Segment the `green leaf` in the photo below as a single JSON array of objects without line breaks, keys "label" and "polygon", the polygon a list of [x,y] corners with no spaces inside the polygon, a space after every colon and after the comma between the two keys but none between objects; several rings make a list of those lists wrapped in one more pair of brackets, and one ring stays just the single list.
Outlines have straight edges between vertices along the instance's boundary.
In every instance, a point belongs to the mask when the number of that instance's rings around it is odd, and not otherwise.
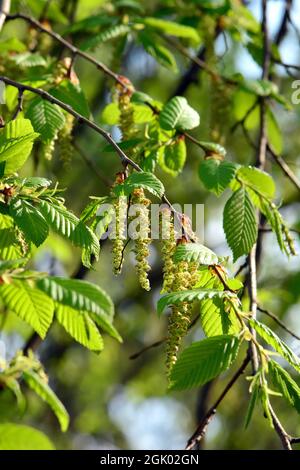
[{"label": "green leaf", "polygon": [[170,378],[171,382],[170,389],[175,390],[183,390],[202,385],[206,383],[230,367],[237,356],[239,345],[239,341],[237,337],[230,335],[222,335],[208,338],[194,343],[182,352],[172,369]]},{"label": "green leaf", "polygon": [[84,94],[79,84],[75,84],[68,80],[63,80],[57,87],[48,91],[51,95],[69,105],[73,110],[87,118],[91,117],[90,116],[90,112],[88,103]]},{"label": "green leaf", "polygon": [[234,312],[231,308],[225,308],[223,299],[219,297],[216,297],[212,299],[205,299],[201,301],[200,306],[200,314],[201,324],[204,332],[207,337],[228,334],[235,334],[240,332],[241,328],[237,318]]},{"label": "green leaf", "polygon": [[256,381],[251,394],[249,403],[246,415],[245,424],[245,428],[247,428],[250,423],[255,407],[257,400],[259,396],[260,392],[259,382]]},{"label": "green leaf", "polygon": [[120,116],[120,112],[119,108],[118,103],[112,102],[105,106],[105,107],[102,112],[101,117],[101,122],[108,125],[117,125],[119,122]]},{"label": "green leaf", "polygon": [[152,28],[160,32],[177,37],[190,39],[196,43],[200,42],[200,38],[197,30],[189,26],[186,26],[172,21],[168,21],[163,19],[151,17],[147,17],[143,19],[143,23]]},{"label": "green leaf", "polygon": [[27,111],[26,115],[30,120],[34,128],[40,135],[43,142],[46,142],[56,137],[57,133],[63,126],[65,122],[65,118],[64,115],[58,106],[47,101],[40,97],[36,97],[30,104]]},{"label": "green leaf", "polygon": [[96,35],[91,36],[81,44],[80,48],[83,50],[94,49],[99,46],[108,41],[127,35],[131,30],[130,26],[123,24],[119,24],[110,26],[106,29]]},{"label": "green leaf", "polygon": [[95,324],[89,316],[87,312],[81,311],[76,310],[68,306],[60,304],[56,304],[55,309],[56,315],[56,319],[73,338],[81,344],[94,352],[98,352],[102,351],[103,347],[103,341],[101,336]]},{"label": "green leaf", "polygon": [[291,405],[296,409],[299,414],[300,412],[300,388],[296,382],[292,378],[279,364],[274,361],[270,360],[268,364],[270,374],[271,374],[273,382],[277,389],[289,403]]},{"label": "green leaf", "polygon": [[266,343],[273,347],[275,351],[279,353],[283,358],[299,372],[300,372],[300,360],[296,354],[274,333],[271,329],[254,318],[250,318],[249,323]]},{"label": "green leaf", "polygon": [[17,199],[11,202],[10,209],[10,214],[14,220],[16,224],[21,230],[24,234],[27,241],[31,241],[37,246],[41,245],[47,237],[49,232],[49,228],[47,223],[45,219],[38,209],[27,201],[21,199]]},{"label": "green leaf", "polygon": [[29,370],[23,372],[22,377],[27,385],[50,406],[57,418],[60,424],[61,429],[64,433],[67,429],[69,424],[69,416],[67,411],[62,403],[47,383],[48,382],[35,372]]},{"label": "green leaf", "polygon": [[14,55],[12,56],[12,60],[18,65],[23,68],[40,67],[45,67],[47,64],[45,60],[41,55],[37,53],[33,53],[26,51],[26,52],[19,54]]},{"label": "green leaf", "polygon": [[6,161],[5,170],[5,175],[13,173],[19,170],[24,164],[31,152],[34,141],[38,135],[34,130],[29,120],[18,118],[18,119],[8,122],[2,130],[0,130],[0,162]]},{"label": "green leaf", "polygon": [[276,84],[268,80],[258,79],[260,80],[243,80],[242,85],[241,83],[241,88],[254,94],[258,96],[266,97],[278,93],[278,88]]},{"label": "green leaf", "polygon": [[227,242],[233,253],[234,262],[241,256],[249,253],[257,238],[257,223],[253,206],[248,194],[246,190],[242,187],[237,191],[233,193],[233,194],[227,202],[224,209],[223,218],[223,226]]},{"label": "green leaf", "polygon": [[[275,204],[271,204],[263,200],[259,200],[259,207],[261,211],[266,217],[272,229],[276,236],[278,244],[282,252],[288,255],[290,254],[294,254],[286,238],[286,234],[284,230],[284,221],[279,211],[276,207]],[[286,226],[285,229],[286,231]]]},{"label": "green leaf", "polygon": [[218,258],[216,254],[211,250],[203,245],[195,243],[188,243],[186,244],[179,244],[176,249],[174,256],[174,261],[177,263],[182,260],[190,262],[196,262],[202,265],[211,265],[218,264]]},{"label": "green leaf", "polygon": [[99,255],[99,241],[93,232],[81,221],[73,214],[61,205],[55,204],[51,204],[45,200],[40,202],[39,209],[49,225],[54,231],[66,238],[71,240],[74,245],[89,250],[97,259]]},{"label": "green leaf", "polygon": [[64,30],[64,34],[74,33],[79,31],[83,31],[85,32],[89,30],[91,30],[99,26],[103,26],[110,25],[114,20],[112,16],[104,15],[106,14],[100,13],[102,14],[90,16],[83,19],[70,25]]},{"label": "green leaf", "polygon": [[5,271],[19,267],[25,264],[26,264],[27,260],[25,259],[20,258],[18,259],[4,261],[0,261],[0,274],[4,273]]},{"label": "green leaf", "polygon": [[156,176],[149,172],[139,172],[130,174],[123,184],[118,184],[120,185],[115,186],[114,191],[117,195],[123,194],[128,196],[134,189],[139,188],[145,189],[160,198],[162,197],[165,191],[164,187],[160,180]]},{"label": "green leaf", "polygon": [[120,342],[121,338],[119,334],[112,324],[114,313],[114,305],[109,295],[98,286],[85,281],[73,279],[69,279],[58,277],[46,277],[37,281],[36,285],[57,303],[69,306],[76,310],[88,312],[97,325]]},{"label": "green leaf", "polygon": [[227,188],[234,177],[237,168],[235,164],[225,161],[221,161],[218,159],[213,158],[209,158],[200,163],[199,170],[199,176],[205,187],[210,191],[214,192],[217,196],[221,195],[223,191]]},{"label": "green leaf", "polygon": [[164,146],[163,159],[159,161],[163,169],[168,172],[175,176],[182,171],[185,164],[186,158],[186,145],[184,139],[176,139],[176,141],[165,147]]},{"label": "green leaf", "polygon": [[110,296],[98,286],[83,280],[71,279],[60,277],[49,276],[38,280],[36,286],[44,292],[56,302],[69,306],[75,309],[82,310],[105,316],[108,319],[112,320],[114,315],[114,306]]},{"label": "green leaf", "polygon": [[211,156],[214,155],[218,155],[216,156],[221,157],[225,158],[226,154],[227,153],[225,148],[219,144],[218,144],[214,142],[200,141],[199,139],[199,146],[205,151],[207,155]]},{"label": "green leaf", "polygon": [[148,53],[153,57],[162,65],[171,70],[175,73],[178,71],[177,64],[174,55],[170,52],[168,48],[159,43],[159,39],[158,36],[149,34],[143,32],[139,34],[139,38],[143,46]]},{"label": "green leaf", "polygon": [[188,130],[192,129],[196,127],[200,124],[200,118],[198,113],[189,105],[187,101],[184,97],[176,96],[163,106],[159,116],[159,121],[162,128],[167,130],[171,130],[175,129],[180,130]]},{"label": "green leaf", "polygon": [[100,205],[107,204],[105,203],[111,204],[111,198],[110,198],[106,196],[102,197],[91,197],[91,200],[87,206],[85,207],[80,216],[80,220],[85,223],[86,222],[94,218],[97,214],[98,209],[102,206]]},{"label": "green leaf", "polygon": [[281,154],[283,150],[283,144],[282,133],[274,114],[272,112],[270,108],[268,108],[267,111],[266,117],[266,121],[267,133],[268,143],[272,150],[277,154]]},{"label": "green leaf", "polygon": [[6,181],[7,184],[16,184],[26,188],[46,188],[50,186],[51,184],[51,180],[41,177],[23,177],[25,178],[19,177],[14,177],[10,178],[7,178]]},{"label": "green leaf", "polygon": [[237,177],[239,181],[241,181],[255,191],[264,197],[269,199],[273,199],[275,195],[275,184],[273,178],[267,173],[259,169],[254,167],[249,166],[247,167],[240,167],[237,172]]},{"label": "green leaf", "polygon": [[166,294],[160,298],[157,304],[157,308],[158,314],[161,314],[166,307],[171,305],[175,305],[181,302],[192,302],[196,300],[201,300],[209,298],[220,297],[226,298],[231,297],[236,297],[236,295],[230,291],[224,291],[208,289],[192,289],[194,290],[189,290],[174,292]]},{"label": "green leaf", "polygon": [[22,252],[21,248],[17,242],[16,237],[16,232],[13,220],[12,218],[6,215],[0,214],[0,258],[4,260],[14,260],[22,256]]},{"label": "green leaf", "polygon": [[18,424],[10,423],[0,423],[0,450],[54,450],[54,446],[47,436],[38,430],[28,426]]},{"label": "green leaf", "polygon": [[19,316],[23,320],[26,322],[44,339],[53,319],[54,307],[53,301],[46,295],[38,289],[31,287],[28,282],[16,280],[11,284],[4,284],[0,286],[0,295],[5,306]]}]

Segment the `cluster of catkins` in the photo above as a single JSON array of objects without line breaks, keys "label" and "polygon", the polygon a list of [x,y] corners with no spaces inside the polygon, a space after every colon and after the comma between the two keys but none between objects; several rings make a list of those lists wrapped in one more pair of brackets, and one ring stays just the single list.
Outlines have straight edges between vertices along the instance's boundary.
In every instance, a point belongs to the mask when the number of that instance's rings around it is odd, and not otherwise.
[{"label": "cluster of catkins", "polygon": [[[138,230],[134,239],[134,245],[133,252],[135,253],[136,269],[138,277],[141,287],[146,290],[150,290],[150,283],[148,277],[148,273],[151,269],[148,261],[149,253],[149,246],[151,242],[150,231],[149,210],[150,200],[146,198],[143,189],[137,188],[132,193],[129,202],[124,195],[114,199],[115,221],[115,228],[114,232],[112,253],[113,259],[113,270],[115,274],[119,274],[122,268],[126,243],[125,231],[126,227],[128,210],[128,203],[135,206],[136,210],[134,216],[139,222]],[[124,178],[124,174],[120,173],[117,177],[115,184],[120,184]]]},{"label": "cluster of catkins", "polygon": [[[146,198],[142,188],[137,188],[132,191],[129,203],[137,208],[135,215],[139,221],[139,230],[136,235],[134,242],[134,249],[136,264],[136,270],[141,287],[146,290],[150,290],[150,283],[148,277],[148,273],[151,269],[148,261],[149,253],[149,246],[151,242],[150,231],[149,210],[150,200]],[[127,141],[133,138],[136,134],[137,130],[134,121],[134,109],[131,103],[131,97],[134,89],[130,81],[125,77],[119,77],[125,85],[117,84],[114,99],[117,100],[120,113],[119,125],[122,135],[122,140]],[[128,212],[127,201],[125,197],[119,197],[115,202],[114,206],[116,219],[115,225],[116,237],[114,238],[112,251],[113,255],[113,269],[116,274],[120,272],[123,262],[125,242],[125,220]],[[116,183],[119,184],[124,181],[125,175],[118,173]],[[138,159],[134,149],[130,153],[130,158]]]},{"label": "cluster of catkins", "polygon": [[[185,236],[177,240],[173,221],[169,210],[165,209],[161,214],[160,223],[161,228],[162,244],[163,274],[163,282],[162,293],[181,291],[192,289],[198,281],[199,277],[197,263],[182,260],[177,263],[174,262],[174,255],[178,244],[188,242]],[[192,305],[187,302],[183,302],[175,306],[172,306],[168,324],[168,328],[166,356],[167,369],[169,373],[176,361],[181,342],[184,337],[187,333],[190,324],[192,320]]]}]

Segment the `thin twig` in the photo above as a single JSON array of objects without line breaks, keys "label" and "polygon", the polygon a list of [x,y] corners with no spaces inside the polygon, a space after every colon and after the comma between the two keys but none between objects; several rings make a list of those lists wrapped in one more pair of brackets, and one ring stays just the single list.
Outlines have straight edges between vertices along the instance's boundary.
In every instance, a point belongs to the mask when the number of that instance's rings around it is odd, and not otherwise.
[{"label": "thin twig", "polygon": [[277,47],[281,44],[285,37],[288,31],[288,24],[290,21],[290,12],[292,8],[293,0],[285,0],[285,6],[283,15],[282,20],[274,40],[274,45],[275,43]]},{"label": "thin twig", "polygon": [[270,403],[269,405],[269,410],[271,414],[273,423],[275,430],[279,437],[281,441],[282,445],[285,450],[292,450],[291,443],[291,436],[289,436],[287,432],[286,432],[277,416],[272,407]]},{"label": "thin twig", "polygon": [[268,144],[267,149],[269,153],[277,164],[282,170],[283,172],[291,182],[297,189],[299,192],[300,190],[300,181],[283,158],[275,153],[272,148]]},{"label": "thin twig", "polygon": [[[163,338],[152,343],[144,347],[140,350],[129,357],[130,361],[131,360],[137,359],[140,356],[146,352],[151,349],[159,346],[166,342],[167,338],[168,337],[163,337]],[[190,324],[188,328],[188,331],[195,325],[198,320],[200,316],[200,314],[198,314],[193,320]]]},{"label": "thin twig", "polygon": [[18,92],[17,107],[12,117],[12,120],[14,120],[18,117],[19,113],[23,110],[23,100],[24,96],[23,91],[22,89],[19,89]]},{"label": "thin twig", "polygon": [[197,446],[206,433],[208,426],[216,413],[218,407],[223,400],[241,375],[243,374],[250,361],[250,357],[247,353],[247,355],[240,367],[228,383],[214,404],[209,410],[206,415],[201,422],[194,433],[188,441],[187,443],[186,450],[192,450],[197,447]]},{"label": "thin twig", "polygon": [[268,310],[265,309],[257,305],[257,309],[261,312],[265,314],[274,320],[279,326],[296,339],[300,341],[300,336],[299,336],[296,334],[290,329],[274,314]]}]

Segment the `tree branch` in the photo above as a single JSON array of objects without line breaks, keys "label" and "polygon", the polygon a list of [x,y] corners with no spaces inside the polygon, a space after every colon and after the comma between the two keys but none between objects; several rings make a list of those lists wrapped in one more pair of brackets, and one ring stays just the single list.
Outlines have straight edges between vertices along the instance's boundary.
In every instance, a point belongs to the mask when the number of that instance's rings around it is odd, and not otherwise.
[{"label": "tree branch", "polygon": [[112,78],[126,89],[128,88],[123,82],[118,74],[109,69],[106,65],[96,59],[92,56],[76,47],[66,40],[59,34],[51,30],[46,28],[42,23],[30,16],[25,14],[19,13],[14,14],[10,14],[6,15],[6,21],[13,21],[19,19],[23,20],[39,31],[48,35],[54,39],[66,48],[72,53],[73,59],[77,56],[81,57],[92,64],[108,76]]},{"label": "tree branch", "polygon": [[267,149],[269,153],[277,164],[282,170],[283,172],[286,176],[297,189],[299,192],[300,190],[300,182],[297,177],[283,158],[275,153],[270,146],[271,145],[267,145]]},{"label": "tree branch", "polygon": [[274,314],[268,310],[265,309],[257,305],[257,309],[261,312],[265,314],[274,320],[279,326],[296,339],[300,341],[300,336],[297,335],[290,329]]},{"label": "tree branch", "polygon": [[271,414],[274,427],[274,428],[280,439],[283,447],[286,450],[292,450],[291,443],[291,438],[285,430],[273,409],[270,403],[269,405],[269,409]]},{"label": "tree branch", "polygon": [[223,400],[241,375],[243,374],[250,361],[250,357],[248,353],[240,367],[228,383],[214,404],[209,410],[199,425],[196,430],[187,443],[186,450],[192,450],[196,449],[199,443],[206,433],[208,426],[215,415],[218,407]]}]

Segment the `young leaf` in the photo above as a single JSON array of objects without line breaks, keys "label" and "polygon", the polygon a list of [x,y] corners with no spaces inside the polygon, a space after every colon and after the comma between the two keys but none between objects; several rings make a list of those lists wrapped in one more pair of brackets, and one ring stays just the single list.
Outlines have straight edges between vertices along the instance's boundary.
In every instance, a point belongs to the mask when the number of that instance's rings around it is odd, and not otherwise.
[{"label": "young leaf", "polygon": [[75,111],[85,117],[89,118],[90,114],[89,106],[85,96],[80,86],[80,85],[72,83],[70,80],[64,80],[55,88],[48,91],[53,96],[67,104]]},{"label": "young leaf", "polygon": [[108,41],[127,35],[131,30],[130,26],[123,24],[116,24],[118,25],[113,25],[104,30],[100,33],[96,35],[91,36],[81,44],[80,48],[83,50],[94,49],[99,46]]},{"label": "young leaf", "polygon": [[268,139],[268,143],[272,149],[276,154],[281,154],[283,150],[283,144],[282,133],[277,121],[275,117],[270,108],[267,109],[266,119],[267,135]]},{"label": "young leaf", "polygon": [[216,254],[211,250],[203,245],[196,243],[188,243],[186,244],[179,244],[176,249],[174,256],[174,260],[176,263],[183,260],[190,262],[196,262],[202,265],[213,265],[218,263],[218,258]]},{"label": "young leaf", "polygon": [[249,403],[246,415],[245,424],[245,428],[247,428],[252,418],[253,412],[255,408],[256,403],[259,396],[260,391],[259,382],[256,381],[251,394]]},{"label": "young leaf", "polygon": [[10,214],[14,220],[16,224],[22,231],[27,241],[31,241],[37,246],[41,245],[44,242],[48,235],[49,229],[48,225],[45,219],[38,209],[27,201],[22,199],[15,199],[10,206]]},{"label": "young leaf", "polygon": [[284,398],[296,409],[299,414],[300,412],[300,388],[297,384],[288,373],[288,372],[283,369],[279,364],[274,361],[270,360],[268,364],[269,370],[272,377],[273,382],[279,392],[281,392]]},{"label": "young leaf", "polygon": [[72,279],[68,279],[60,277],[49,276],[38,280],[36,286],[40,289],[55,301],[79,310],[83,310],[101,315],[105,315],[108,319],[112,319],[114,315],[114,306],[110,297],[97,285],[82,280]]},{"label": "young leaf", "polygon": [[23,68],[38,67],[44,67],[46,66],[46,62],[44,58],[39,54],[37,53],[33,53],[26,51],[26,52],[19,54],[13,55],[12,58],[16,64]]},{"label": "young leaf", "polygon": [[63,126],[65,122],[65,118],[61,110],[55,105],[45,100],[40,97],[35,97],[28,108],[26,115],[30,120],[34,128],[40,135],[43,142],[51,141],[57,134],[57,133]]},{"label": "young leaf", "polygon": [[4,174],[8,175],[17,171],[21,168],[27,159],[31,152],[34,141],[38,135],[34,130],[29,120],[19,118],[7,123],[4,128],[0,130],[0,162],[6,162],[5,167]]},{"label": "young leaf", "polygon": [[209,298],[219,297],[236,297],[236,295],[229,291],[223,291],[208,289],[194,289],[190,290],[168,293],[170,294],[166,294],[160,298],[157,304],[157,308],[158,314],[161,314],[166,307],[170,305],[175,305],[181,302],[191,302],[197,300],[201,300]]},{"label": "young leaf", "polygon": [[15,450],[54,450],[54,446],[47,436],[40,431],[31,427],[23,425],[12,423],[0,423],[0,450],[6,450],[4,451]]},{"label": "young leaf", "polygon": [[71,240],[74,245],[88,250],[89,256],[93,254],[97,260],[99,254],[99,241],[93,232],[81,221],[73,214],[67,210],[64,206],[57,204],[52,204],[44,200],[38,206],[40,211],[52,229],[59,234]]},{"label": "young leaf", "polygon": [[28,282],[16,280],[11,284],[4,284],[0,286],[0,296],[2,299],[5,306],[19,316],[23,320],[26,322],[44,339],[53,319],[54,307],[53,301],[46,295],[38,289],[30,286]]},{"label": "young leaf", "polygon": [[222,335],[208,338],[194,343],[182,352],[172,369],[170,378],[171,382],[170,389],[175,390],[184,390],[189,388],[203,385],[230,367],[237,356],[239,345],[239,339],[231,335]]},{"label": "young leaf", "polygon": [[205,299],[201,301],[200,306],[200,314],[201,324],[204,332],[207,337],[228,334],[235,334],[240,332],[241,327],[235,314],[232,309],[226,310],[224,304],[223,299],[219,297],[215,297],[212,299]]},{"label": "young leaf", "polygon": [[163,106],[159,116],[159,121],[162,128],[168,130],[188,130],[192,129],[196,127],[200,124],[200,117],[198,113],[189,105],[185,97],[176,96]]},{"label": "young leaf", "polygon": [[105,123],[103,124],[111,125],[111,126],[119,124],[120,115],[120,111],[118,105],[118,103],[112,102],[105,106],[105,107],[102,111],[101,118],[101,122]]},{"label": "young leaf", "polygon": [[171,173],[172,175],[176,175],[181,172],[185,164],[186,158],[186,145],[184,139],[180,138],[168,146],[164,147],[163,160],[163,165],[161,165],[164,170]]},{"label": "young leaf", "polygon": [[75,310],[84,311],[88,312],[91,318],[95,321],[97,325],[120,342],[121,338],[119,334],[112,324],[114,313],[114,306],[110,297],[97,285],[84,281],[73,279],[68,279],[57,277],[46,277],[37,281],[36,286],[50,297],[58,304],[62,304],[71,307]]},{"label": "young leaf", "polygon": [[147,190],[158,197],[161,198],[165,192],[164,187],[160,180],[154,175],[148,172],[139,172],[130,174],[123,184],[115,186],[114,191],[117,195],[123,194],[128,196],[134,189],[138,188],[142,188]]},{"label": "young leaf", "polygon": [[69,416],[67,411],[62,403],[44,379],[39,375],[32,371],[28,370],[23,372],[22,377],[26,384],[39,396],[50,406],[59,421],[62,432],[64,432],[67,430],[69,423]]},{"label": "young leaf", "polygon": [[235,174],[237,168],[235,164],[225,161],[221,161],[218,159],[213,158],[209,158],[200,163],[199,170],[199,176],[205,187],[210,191],[214,192],[217,196],[221,195],[224,190],[228,187]]},{"label": "young leaf", "polygon": [[185,38],[190,39],[195,42],[199,42],[200,38],[198,34],[197,30],[189,26],[183,25],[175,22],[153,17],[146,17],[143,21],[143,23],[152,28],[160,32],[177,37]]},{"label": "young leaf", "polygon": [[10,216],[0,214],[0,258],[4,260],[14,260],[22,257],[22,250],[16,239],[16,232],[13,220]]},{"label": "young leaf", "polygon": [[87,312],[81,311],[76,310],[68,306],[60,304],[56,304],[55,309],[55,314],[57,320],[72,337],[81,344],[94,352],[98,352],[102,351],[103,347],[103,341],[101,336],[94,322],[92,321]]},{"label": "young leaf", "polygon": [[296,354],[274,333],[271,329],[264,324],[253,318],[249,318],[249,323],[255,330],[264,341],[271,346],[290,364],[300,373],[300,360]]},{"label": "young leaf", "polygon": [[159,43],[159,39],[157,35],[153,35],[143,32],[139,34],[139,39],[146,51],[151,55],[162,65],[170,69],[175,73],[178,71],[177,64],[174,55],[170,52],[168,48]]},{"label": "young leaf", "polygon": [[264,197],[269,199],[273,199],[275,195],[275,186],[274,181],[270,175],[265,172],[254,167],[249,166],[247,167],[240,167],[237,172],[238,179],[248,186],[256,192],[257,192]]},{"label": "young leaf", "polygon": [[241,256],[249,253],[257,238],[257,223],[253,206],[247,191],[242,187],[234,193],[227,202],[224,209],[223,218],[223,226],[227,241],[227,242],[233,253],[234,262]]}]

